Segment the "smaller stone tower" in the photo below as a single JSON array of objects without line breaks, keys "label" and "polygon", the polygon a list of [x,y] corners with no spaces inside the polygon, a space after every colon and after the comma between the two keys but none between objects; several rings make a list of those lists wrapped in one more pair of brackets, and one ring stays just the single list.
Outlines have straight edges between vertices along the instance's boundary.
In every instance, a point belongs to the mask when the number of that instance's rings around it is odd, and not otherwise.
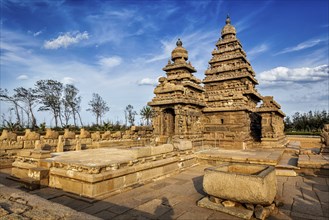
[{"label": "smaller stone tower", "polygon": [[172,51],[171,58],[163,69],[166,73],[166,77],[159,77],[159,85],[154,90],[155,97],[147,104],[155,110],[155,115],[152,121],[153,123],[155,136],[162,142],[169,140],[180,138],[187,138],[191,139],[202,138],[201,119],[202,112],[201,109],[205,106],[203,93],[204,91],[200,85],[201,81],[192,74],[197,71],[195,69],[188,60],[188,52],[183,46],[182,40],[178,39],[176,48]]}]

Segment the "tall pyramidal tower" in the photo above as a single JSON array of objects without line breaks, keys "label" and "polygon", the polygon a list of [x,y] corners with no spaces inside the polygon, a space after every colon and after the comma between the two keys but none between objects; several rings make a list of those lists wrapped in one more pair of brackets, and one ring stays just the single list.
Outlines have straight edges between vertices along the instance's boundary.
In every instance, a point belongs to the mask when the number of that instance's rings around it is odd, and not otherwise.
[{"label": "tall pyramidal tower", "polygon": [[224,147],[244,149],[251,147],[251,145],[261,139],[261,120],[260,116],[256,111],[257,104],[262,98],[255,88],[258,83],[255,78],[255,74],[237,37],[235,28],[231,24],[230,16],[227,16],[226,23],[221,32],[221,37],[216,44],[216,48],[212,52],[212,57],[209,62],[209,66],[205,73],[204,85],[206,106],[203,110],[204,116],[204,137],[206,142],[211,145]]}]

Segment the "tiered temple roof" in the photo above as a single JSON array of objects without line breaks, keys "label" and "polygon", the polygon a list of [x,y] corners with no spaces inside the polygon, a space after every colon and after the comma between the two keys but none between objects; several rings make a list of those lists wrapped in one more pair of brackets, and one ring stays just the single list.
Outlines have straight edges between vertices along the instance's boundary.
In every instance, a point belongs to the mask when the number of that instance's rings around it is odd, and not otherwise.
[{"label": "tiered temple roof", "polygon": [[259,83],[255,78],[255,73],[246,57],[246,54],[242,48],[242,45],[236,37],[236,30],[231,24],[230,16],[226,18],[226,23],[221,32],[221,37],[216,44],[216,48],[213,50],[212,55],[213,56],[209,62],[210,66],[205,72],[206,77],[203,81],[205,86],[207,107],[205,111],[211,112],[220,111],[225,111],[233,109],[237,109],[241,110],[246,109],[251,110],[256,107],[257,102],[261,100],[261,96],[254,87]]}]

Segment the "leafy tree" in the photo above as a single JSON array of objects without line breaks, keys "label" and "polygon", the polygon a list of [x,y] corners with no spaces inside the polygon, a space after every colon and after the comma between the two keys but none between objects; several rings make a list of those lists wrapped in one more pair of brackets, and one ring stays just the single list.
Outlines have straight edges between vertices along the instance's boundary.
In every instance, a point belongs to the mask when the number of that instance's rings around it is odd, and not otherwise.
[{"label": "leafy tree", "polygon": [[301,131],[314,132],[319,131],[323,128],[324,124],[325,124],[329,123],[329,116],[328,114],[325,110],[321,112],[317,111],[314,112],[310,111],[307,113],[300,114],[302,113],[297,112],[292,116],[292,120],[291,122],[289,117],[285,117],[285,127],[286,131]]},{"label": "leafy tree", "polygon": [[87,109],[87,111],[91,111],[96,117],[96,123],[98,126],[100,121],[101,123],[101,119],[109,110],[109,106],[108,108],[107,104],[102,98],[99,94],[95,93],[93,93],[93,95],[92,100],[87,104],[92,108]]},{"label": "leafy tree", "polygon": [[27,112],[28,117],[28,121],[31,121],[31,126],[34,130],[37,125],[37,122],[34,114],[33,109],[37,103],[38,99],[38,97],[36,94],[36,89],[32,89],[32,88],[27,89],[22,87],[21,87],[14,89],[15,92],[14,97],[25,104],[27,109],[24,111]]},{"label": "leafy tree", "polygon": [[35,83],[38,98],[39,96],[39,101],[41,105],[38,110],[41,111],[51,111],[54,117],[55,121],[55,126],[58,127],[58,123],[60,120],[61,125],[63,125],[61,115],[61,98],[63,89],[63,85],[61,82],[54,80],[40,80]]},{"label": "leafy tree", "polygon": [[135,122],[135,117],[137,114],[137,112],[132,109],[134,109],[132,105],[129,104],[126,108],[125,111],[126,123],[127,125],[127,121],[129,122],[130,126],[133,126]]},{"label": "leafy tree", "polygon": [[146,124],[149,125],[150,125],[150,121],[154,114],[154,113],[151,107],[149,106],[145,106],[140,110],[140,114],[143,120],[146,120]]}]

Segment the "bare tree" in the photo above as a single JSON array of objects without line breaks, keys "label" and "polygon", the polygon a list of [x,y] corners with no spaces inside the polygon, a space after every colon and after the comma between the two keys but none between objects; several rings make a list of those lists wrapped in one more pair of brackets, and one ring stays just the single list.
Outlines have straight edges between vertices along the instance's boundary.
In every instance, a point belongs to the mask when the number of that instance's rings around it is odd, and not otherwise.
[{"label": "bare tree", "polygon": [[31,126],[33,130],[37,125],[36,119],[34,114],[33,109],[37,103],[38,99],[38,97],[36,94],[36,90],[31,88],[27,89],[22,87],[21,87],[14,89],[15,92],[14,97],[25,104],[27,109],[24,111],[27,112],[28,117],[28,121],[31,121]]},{"label": "bare tree", "polygon": [[63,89],[63,85],[62,83],[55,80],[40,80],[36,82],[36,84],[37,94],[40,100],[39,100],[41,105],[39,109],[39,111],[51,111],[54,117],[55,121],[55,126],[58,127],[58,120],[60,121],[61,125],[63,125],[61,115],[61,98]]},{"label": "bare tree", "polygon": [[16,124],[22,126],[21,116],[20,115],[19,110],[23,108],[19,105],[19,101],[18,98],[14,96],[10,96],[7,89],[4,89],[0,88],[0,101],[4,101],[9,103],[13,105],[13,109],[15,110],[16,118]]},{"label": "bare tree", "polygon": [[109,106],[108,108],[107,104],[102,98],[99,94],[95,93],[93,93],[93,95],[92,100],[87,104],[92,108],[87,109],[87,111],[91,111],[96,117],[96,123],[98,126],[100,121],[101,123],[101,119],[109,110]]},{"label": "bare tree", "polygon": [[134,109],[132,105],[129,104],[126,108],[125,111],[126,121],[127,119],[129,123],[132,127],[135,123],[135,117],[137,114],[137,112],[132,109]]}]

